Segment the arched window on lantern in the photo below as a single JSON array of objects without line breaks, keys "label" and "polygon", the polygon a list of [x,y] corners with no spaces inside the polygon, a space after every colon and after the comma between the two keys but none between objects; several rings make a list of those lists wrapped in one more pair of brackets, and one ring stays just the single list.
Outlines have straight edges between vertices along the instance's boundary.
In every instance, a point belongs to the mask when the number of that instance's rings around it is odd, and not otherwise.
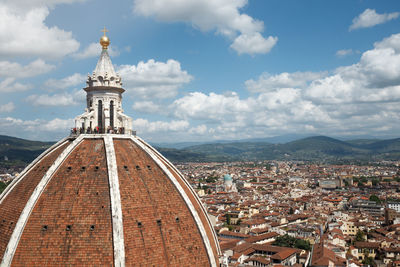
[{"label": "arched window on lantern", "polygon": [[100,99],[98,102],[98,126],[101,133],[103,132],[103,111],[102,102]]},{"label": "arched window on lantern", "polygon": [[110,103],[110,125],[113,130],[114,127],[114,103],[112,100]]}]

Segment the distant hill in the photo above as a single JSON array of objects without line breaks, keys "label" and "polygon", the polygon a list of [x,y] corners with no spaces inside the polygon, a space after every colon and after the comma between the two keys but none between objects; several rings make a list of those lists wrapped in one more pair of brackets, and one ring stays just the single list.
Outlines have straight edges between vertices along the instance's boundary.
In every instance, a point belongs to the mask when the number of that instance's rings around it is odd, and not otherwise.
[{"label": "distant hill", "polygon": [[0,135],[0,167],[15,166],[22,166],[27,164],[34,160],[38,156],[46,149],[51,146],[54,142],[47,142],[31,141],[23,139],[7,136]]},{"label": "distant hill", "polygon": [[286,143],[287,144],[273,144],[265,142],[216,144],[201,145],[188,147],[182,150],[189,152],[195,152],[208,155],[212,153],[217,160],[220,156],[234,160],[271,160],[276,159],[283,160],[287,159],[296,160],[315,160],[329,158],[333,158],[338,156],[353,155],[362,150],[340,140],[322,136],[317,136],[315,137],[310,137]]},{"label": "distant hill", "polygon": [[244,160],[252,160],[256,158],[255,154],[270,151],[274,145],[269,143],[263,142],[259,143],[257,142],[251,143],[253,142],[238,142],[236,143],[223,143],[207,144],[188,147],[182,150],[186,152],[195,152],[200,154],[205,155],[208,161],[221,161]]},{"label": "distant hill", "polygon": [[150,143],[153,147],[171,149],[183,149],[187,147],[199,145],[208,144],[207,142],[179,142],[177,143]]},{"label": "distant hill", "polygon": [[304,160],[331,159],[340,158],[356,157],[362,156],[368,152],[364,149],[353,145],[347,142],[324,136],[315,136],[287,143],[282,145],[280,149],[285,152],[287,158],[299,160]]},{"label": "distant hill", "polygon": [[[313,136],[282,144],[274,144],[266,142],[242,142],[205,144],[192,146],[177,150],[175,153],[180,153],[180,159],[185,158],[184,154],[191,153],[196,153],[198,157],[196,161],[223,161],[246,160],[290,160],[313,161],[325,161],[329,162],[348,161],[391,160],[400,160],[400,139],[380,140],[373,140],[369,139],[344,141],[324,136]],[[170,156],[170,159],[180,161],[179,159],[175,159],[174,156],[167,153],[166,156]]]},{"label": "distant hill", "polygon": [[375,142],[374,142],[367,144],[362,145],[362,147],[376,152],[383,153],[391,152],[400,151],[400,138],[395,138],[397,139],[382,140]]},{"label": "distant hill", "polygon": [[[331,162],[346,162],[380,160],[400,160],[400,138],[384,140],[374,139],[360,139],[345,141],[325,136],[312,136],[284,143],[276,143],[261,141],[265,139],[250,139],[232,142],[224,141],[220,143],[198,144],[200,143],[181,143],[183,148],[177,149],[175,148],[156,146],[159,151],[171,161],[178,162],[245,161],[268,160],[293,160],[308,161]],[[53,144],[52,142],[44,142],[32,141],[6,136],[0,136],[0,167],[28,164],[47,148]]]},{"label": "distant hill", "polygon": [[151,145],[157,147],[168,148],[183,149],[189,147],[210,144],[220,144],[243,143],[269,143],[276,144],[285,143],[307,137],[311,135],[288,134],[286,135],[276,136],[272,137],[260,138],[254,138],[235,140],[217,140],[206,142],[189,142],[167,143],[151,143]]},{"label": "distant hill", "polygon": [[366,145],[371,144],[382,140],[378,139],[355,139],[353,140],[347,140],[346,142],[353,145]]}]

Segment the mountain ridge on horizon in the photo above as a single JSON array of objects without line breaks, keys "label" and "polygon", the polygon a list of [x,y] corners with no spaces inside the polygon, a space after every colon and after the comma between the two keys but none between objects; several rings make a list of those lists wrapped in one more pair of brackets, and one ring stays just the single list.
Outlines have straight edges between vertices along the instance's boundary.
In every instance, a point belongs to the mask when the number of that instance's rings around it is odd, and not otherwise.
[{"label": "mountain ridge on horizon", "polygon": [[[155,145],[155,147],[171,161],[182,162],[237,161],[274,160],[326,161],[379,160],[400,160],[400,138],[384,139],[357,139],[345,141],[330,137],[320,135],[318,136],[311,136],[294,140],[284,143],[278,143],[266,142],[264,138],[250,139],[246,139],[238,141],[232,141],[226,140],[222,142],[204,143],[196,144],[196,142],[181,142],[186,145],[180,149]],[[23,163],[28,163],[52,144],[54,142],[48,142],[32,141],[14,137],[0,135],[0,167],[6,163],[9,165],[14,162]]]},{"label": "mountain ridge on horizon", "polygon": [[[393,160],[400,160],[400,138],[396,138],[383,140],[379,139],[357,139],[349,141],[345,141],[325,136],[312,136],[281,144],[275,144],[263,142],[245,142],[217,143],[191,146],[177,151],[202,154],[206,157],[202,161],[220,161],[247,160],[251,161],[260,160],[288,160],[333,162],[350,161]],[[159,148],[163,154],[164,148]],[[166,157],[168,157],[168,151],[166,151]]]},{"label": "mountain ridge on horizon", "polygon": [[[274,144],[282,144],[311,137],[324,136],[319,134],[286,134],[284,135],[277,135],[279,136],[253,138],[237,139],[228,140],[226,139],[206,141],[202,141],[172,142],[150,142],[151,145],[164,148],[170,148],[181,149],[192,146],[199,145],[211,144],[222,143],[247,143],[262,142],[266,142]],[[388,140],[397,138],[381,138],[373,136],[367,135],[359,135],[357,136],[353,136],[353,138],[347,137],[334,137],[326,136],[332,138],[348,142],[360,143],[367,142],[367,143],[382,140]]]}]

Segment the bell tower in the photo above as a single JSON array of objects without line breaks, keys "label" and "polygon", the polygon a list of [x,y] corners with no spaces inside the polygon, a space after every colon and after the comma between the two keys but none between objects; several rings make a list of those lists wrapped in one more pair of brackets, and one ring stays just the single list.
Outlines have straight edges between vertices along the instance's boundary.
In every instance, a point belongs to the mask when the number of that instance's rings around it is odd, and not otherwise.
[{"label": "bell tower", "polygon": [[87,92],[87,106],[83,114],[75,118],[75,127],[81,129],[85,133],[117,133],[132,134],[132,118],[131,118],[123,113],[122,104],[122,93],[125,91],[122,87],[121,78],[115,71],[108,53],[108,48],[110,41],[106,34],[107,30],[104,27],[103,35],[100,39],[100,43],[103,48],[95,69],[91,75],[88,74],[87,87],[83,89]]}]

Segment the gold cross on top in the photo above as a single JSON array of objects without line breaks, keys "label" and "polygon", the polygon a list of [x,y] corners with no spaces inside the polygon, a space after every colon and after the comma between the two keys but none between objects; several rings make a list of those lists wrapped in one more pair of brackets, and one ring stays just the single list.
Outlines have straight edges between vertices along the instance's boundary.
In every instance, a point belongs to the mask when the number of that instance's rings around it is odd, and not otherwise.
[{"label": "gold cross on top", "polygon": [[104,34],[104,36],[106,36],[106,32],[108,32],[108,31],[105,26],[103,30],[101,30]]}]

